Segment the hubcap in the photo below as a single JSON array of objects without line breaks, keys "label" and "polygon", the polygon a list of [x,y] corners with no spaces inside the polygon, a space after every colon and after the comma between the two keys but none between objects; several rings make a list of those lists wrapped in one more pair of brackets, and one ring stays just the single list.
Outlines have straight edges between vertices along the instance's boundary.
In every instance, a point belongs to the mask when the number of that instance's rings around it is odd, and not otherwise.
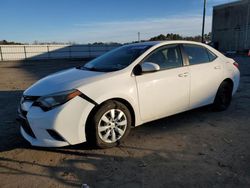
[{"label": "hubcap", "polygon": [[119,140],[124,134],[126,130],[127,126],[127,120],[126,116],[123,111],[122,111],[118,109],[112,109],[103,114],[103,115],[100,119],[98,125],[98,134],[102,141],[106,142],[107,143],[113,143]]}]

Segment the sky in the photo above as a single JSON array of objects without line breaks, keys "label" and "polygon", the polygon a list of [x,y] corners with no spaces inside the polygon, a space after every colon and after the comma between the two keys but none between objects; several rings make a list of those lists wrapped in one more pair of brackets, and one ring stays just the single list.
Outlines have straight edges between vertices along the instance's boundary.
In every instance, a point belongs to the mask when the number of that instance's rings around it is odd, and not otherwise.
[{"label": "sky", "polygon": [[[138,32],[140,32],[142,40],[147,39],[160,34],[175,33],[185,36],[191,36],[200,35],[201,31],[203,8],[203,0],[117,0],[0,0],[0,40],[4,40],[26,43],[31,43],[35,41],[42,42],[72,42],[85,44],[95,42],[127,42],[136,41],[138,36]],[[212,19],[212,7],[216,5],[232,2],[232,0],[207,0],[207,7],[205,31],[207,33],[211,31]]]}]

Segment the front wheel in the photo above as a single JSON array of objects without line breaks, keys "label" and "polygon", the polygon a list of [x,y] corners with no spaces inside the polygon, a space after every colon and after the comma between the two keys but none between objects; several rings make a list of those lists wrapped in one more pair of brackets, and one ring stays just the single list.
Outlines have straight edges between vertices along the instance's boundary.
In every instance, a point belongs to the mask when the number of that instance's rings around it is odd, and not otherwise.
[{"label": "front wheel", "polygon": [[127,107],[123,104],[117,101],[108,101],[101,105],[100,107],[93,116],[92,119],[90,126],[90,130],[89,132],[91,136],[90,141],[96,143],[94,144],[101,148],[106,148],[116,146],[127,136],[130,131],[131,125],[132,124],[131,120],[131,116],[130,112]]},{"label": "front wheel", "polygon": [[217,92],[213,105],[213,109],[217,111],[221,111],[226,110],[229,106],[231,102],[232,96],[232,89],[233,89],[231,84],[227,82],[222,82]]}]

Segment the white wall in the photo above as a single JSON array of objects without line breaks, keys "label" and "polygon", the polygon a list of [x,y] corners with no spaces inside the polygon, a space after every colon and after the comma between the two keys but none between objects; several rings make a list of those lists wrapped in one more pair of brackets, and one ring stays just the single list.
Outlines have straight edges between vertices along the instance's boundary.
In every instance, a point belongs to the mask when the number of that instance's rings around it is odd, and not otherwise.
[{"label": "white wall", "polygon": [[0,61],[22,60],[33,60],[52,59],[83,58],[90,58],[99,56],[106,52],[119,46],[120,45],[0,45]]}]

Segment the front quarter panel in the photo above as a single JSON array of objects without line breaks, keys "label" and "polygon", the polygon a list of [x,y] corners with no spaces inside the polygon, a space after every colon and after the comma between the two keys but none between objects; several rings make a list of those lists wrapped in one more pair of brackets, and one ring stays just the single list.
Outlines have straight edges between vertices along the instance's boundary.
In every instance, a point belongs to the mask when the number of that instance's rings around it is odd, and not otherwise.
[{"label": "front quarter panel", "polygon": [[111,99],[118,98],[125,100],[130,103],[134,111],[135,115],[135,126],[140,125],[141,123],[139,112],[138,101],[137,91],[135,82],[135,78],[130,73],[126,71],[125,73],[123,72],[117,71],[121,73],[114,73],[107,74],[107,77],[101,80],[96,81],[93,83],[88,84],[78,88],[78,90],[79,90],[93,100],[99,105],[106,101]]},{"label": "front quarter panel", "polygon": [[54,130],[62,136],[68,143],[72,145],[84,142],[86,141],[86,137],[84,129],[84,126],[86,122],[87,116],[90,112],[94,105],[84,100],[80,97],[75,97],[75,98],[61,106],[51,110],[47,112],[42,111],[41,108],[34,106],[31,107],[27,115],[27,120],[28,118],[29,123],[32,127],[33,131],[38,139],[42,143],[31,143],[34,145],[41,145],[45,146],[46,140],[49,140],[43,138],[50,138],[49,134],[44,130],[49,129]]}]

